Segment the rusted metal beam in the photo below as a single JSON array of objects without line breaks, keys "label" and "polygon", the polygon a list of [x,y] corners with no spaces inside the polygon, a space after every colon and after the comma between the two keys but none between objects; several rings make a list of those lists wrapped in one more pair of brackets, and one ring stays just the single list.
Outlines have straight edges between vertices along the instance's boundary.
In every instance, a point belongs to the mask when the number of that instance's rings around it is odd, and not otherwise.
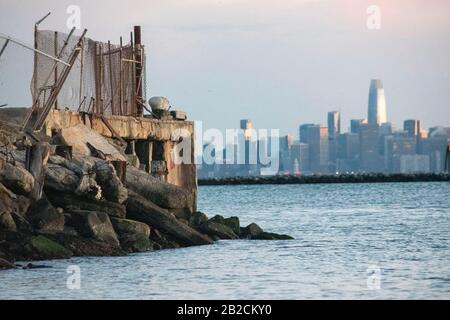
[{"label": "rusted metal beam", "polygon": [[141,26],[134,26],[134,42],[135,60],[138,61],[135,65],[135,80],[136,100],[135,98],[136,106],[136,117],[142,117],[144,113],[142,93],[142,80],[141,82],[143,68],[142,63],[142,57],[141,34]]}]

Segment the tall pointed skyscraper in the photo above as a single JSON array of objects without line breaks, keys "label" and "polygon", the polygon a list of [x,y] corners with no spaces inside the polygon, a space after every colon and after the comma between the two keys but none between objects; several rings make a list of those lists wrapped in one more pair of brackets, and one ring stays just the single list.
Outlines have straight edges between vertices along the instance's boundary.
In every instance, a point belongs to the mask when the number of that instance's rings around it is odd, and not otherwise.
[{"label": "tall pointed skyscraper", "polygon": [[384,89],[381,80],[377,79],[372,79],[370,85],[368,105],[368,123],[371,125],[379,125],[383,123],[387,122],[386,106],[386,102],[384,93]]}]

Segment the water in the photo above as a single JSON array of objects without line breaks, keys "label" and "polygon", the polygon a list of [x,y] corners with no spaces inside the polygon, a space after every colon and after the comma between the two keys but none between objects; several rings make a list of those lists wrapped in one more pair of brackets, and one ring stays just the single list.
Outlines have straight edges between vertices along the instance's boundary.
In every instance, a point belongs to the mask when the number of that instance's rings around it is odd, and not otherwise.
[{"label": "water", "polygon": [[[243,225],[254,221],[269,231],[289,234],[297,238],[292,241],[220,241],[213,245],[144,253],[123,257],[87,257],[45,262],[52,269],[18,270],[0,271],[0,298],[53,299],[99,298],[128,299],[296,299],[308,298],[327,299],[450,299],[450,183],[438,183],[332,184],[314,185],[210,186],[200,187],[199,209],[210,214],[238,215]],[[68,265],[78,264],[81,269],[81,290],[69,290],[66,285]]]}]

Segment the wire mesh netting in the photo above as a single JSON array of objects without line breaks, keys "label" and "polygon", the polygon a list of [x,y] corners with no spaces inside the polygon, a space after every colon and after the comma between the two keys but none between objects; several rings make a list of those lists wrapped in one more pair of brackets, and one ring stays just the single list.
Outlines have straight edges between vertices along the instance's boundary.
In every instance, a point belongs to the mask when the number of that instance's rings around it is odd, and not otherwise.
[{"label": "wire mesh netting", "polygon": [[[74,111],[81,111],[106,115],[136,115],[135,68],[135,50],[131,44],[119,45],[95,41],[85,37],[82,43],[81,50],[64,83],[53,107],[59,109],[66,109]],[[39,101],[38,108],[43,106],[51,91],[66,66],[38,53],[35,58],[35,64],[31,86],[32,90],[33,101]],[[67,34],[53,31],[43,30],[36,33],[37,49],[56,57],[64,61],[68,61],[74,49],[79,41],[79,37],[72,35],[69,39]]]}]

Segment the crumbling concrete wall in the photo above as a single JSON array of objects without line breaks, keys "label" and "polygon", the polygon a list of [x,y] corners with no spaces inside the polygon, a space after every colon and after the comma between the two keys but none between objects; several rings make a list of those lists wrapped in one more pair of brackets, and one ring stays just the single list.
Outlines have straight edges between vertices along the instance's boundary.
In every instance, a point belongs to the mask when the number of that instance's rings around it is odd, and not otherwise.
[{"label": "crumbling concrete wall", "polygon": [[[194,123],[192,121],[160,120],[152,118],[138,118],[123,116],[109,116],[107,120],[116,133],[112,133],[100,116],[91,115],[64,110],[52,110],[49,115],[44,125],[44,132],[50,137],[55,129],[63,129],[73,127],[79,124],[84,124],[104,136],[109,137],[114,137],[117,135],[128,142],[133,141],[145,141],[151,144],[157,142],[163,143],[164,147],[163,156],[167,170],[163,178],[167,182],[187,189],[197,194],[197,180],[194,149],[195,143]],[[174,148],[178,141],[180,131],[186,133],[191,146],[189,163],[175,164],[173,154]],[[155,159],[151,159],[152,147],[150,144],[150,161]]]}]

